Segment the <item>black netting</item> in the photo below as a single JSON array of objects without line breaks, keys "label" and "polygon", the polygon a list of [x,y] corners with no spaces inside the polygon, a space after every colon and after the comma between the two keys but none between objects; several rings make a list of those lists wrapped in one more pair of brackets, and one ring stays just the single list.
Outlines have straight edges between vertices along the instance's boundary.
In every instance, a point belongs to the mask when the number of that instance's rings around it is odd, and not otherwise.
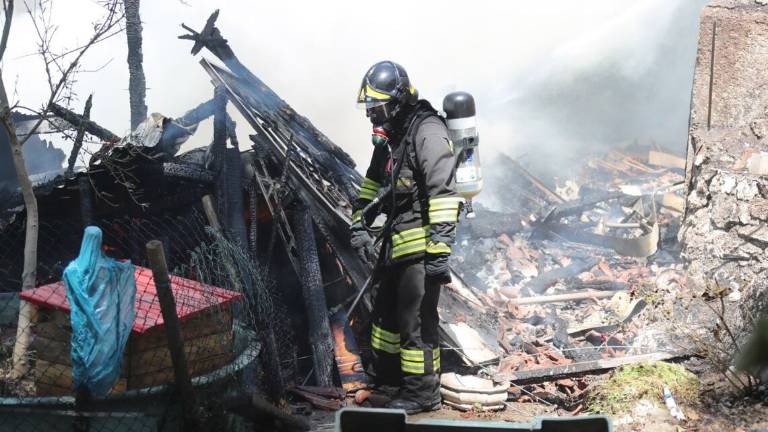
[{"label": "black netting", "polygon": [[123,360],[121,376],[106,399],[75,404],[70,353],[71,325],[68,312],[60,308],[65,289],[60,282],[64,268],[78,254],[84,226],[79,216],[63,213],[54,217],[40,217],[37,287],[35,301],[19,301],[25,232],[24,212],[3,219],[0,229],[0,429],[42,431],[86,427],[90,430],[179,430],[181,424],[178,398],[172,396],[173,368],[164,327],[156,325],[160,312],[151,271],[141,269],[148,267],[145,248],[147,242],[154,239],[163,243],[180,320],[188,366],[197,395],[210,419],[224,427],[237,429],[239,420],[223,415],[217,404],[226,395],[253,388],[265,375],[255,360],[265,333],[276,341],[284,376],[294,375],[296,349],[284,304],[268,272],[258,266],[246,248],[209,229],[201,204],[163,210],[162,214],[142,214],[97,217],[95,223],[103,232],[103,251],[115,259],[126,259],[137,265],[136,278],[137,295],[145,305],[137,305],[134,325]]}]

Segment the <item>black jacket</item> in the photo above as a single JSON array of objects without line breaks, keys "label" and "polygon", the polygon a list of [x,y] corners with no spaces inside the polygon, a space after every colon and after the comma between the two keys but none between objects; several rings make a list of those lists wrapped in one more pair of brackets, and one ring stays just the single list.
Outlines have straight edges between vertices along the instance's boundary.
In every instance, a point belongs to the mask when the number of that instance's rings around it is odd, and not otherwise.
[{"label": "black jacket", "polygon": [[[387,247],[389,262],[398,262],[421,257],[426,253],[450,254],[458,218],[459,208],[462,198],[457,194],[455,184],[455,156],[445,123],[428,102],[421,100],[405,119],[399,129],[391,135],[393,154],[396,160],[400,154],[403,159],[395,188],[396,204],[393,210],[390,196],[382,198],[383,212],[393,219],[391,234]],[[360,221],[361,210],[373,200],[382,188],[391,184],[391,171],[400,161],[390,162],[389,150],[385,147],[375,149],[354,207],[353,222]],[[373,219],[376,215],[366,215]]]}]

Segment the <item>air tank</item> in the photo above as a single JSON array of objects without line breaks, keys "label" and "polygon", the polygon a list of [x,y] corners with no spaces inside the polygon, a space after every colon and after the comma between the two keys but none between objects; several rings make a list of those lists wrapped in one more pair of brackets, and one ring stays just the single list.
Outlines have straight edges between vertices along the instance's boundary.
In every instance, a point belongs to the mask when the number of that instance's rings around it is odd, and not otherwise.
[{"label": "air tank", "polygon": [[467,218],[474,218],[475,214],[472,207],[472,199],[482,190],[483,182],[479,151],[479,137],[476,126],[476,116],[475,101],[471,94],[460,91],[447,94],[443,101],[443,111],[445,112],[448,131],[454,146],[454,152],[457,156],[456,185],[458,193],[466,200],[465,207]]}]

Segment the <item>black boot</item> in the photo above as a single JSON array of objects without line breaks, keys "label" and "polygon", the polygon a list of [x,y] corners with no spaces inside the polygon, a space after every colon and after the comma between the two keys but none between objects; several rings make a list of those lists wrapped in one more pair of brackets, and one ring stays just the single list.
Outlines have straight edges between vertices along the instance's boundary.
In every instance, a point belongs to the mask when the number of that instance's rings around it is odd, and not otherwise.
[{"label": "black boot", "polygon": [[398,409],[403,409],[409,414],[415,414],[421,412],[440,410],[441,406],[441,401],[439,375],[435,373],[429,373],[420,375],[410,374],[406,374],[403,378],[403,385],[399,394],[393,401],[387,404],[387,408]]},{"label": "black boot", "polygon": [[411,415],[424,412],[440,410],[442,406],[439,398],[436,400],[425,403],[421,403],[416,401],[399,398],[392,401],[386,405],[386,408],[393,409],[403,409],[407,414]]}]

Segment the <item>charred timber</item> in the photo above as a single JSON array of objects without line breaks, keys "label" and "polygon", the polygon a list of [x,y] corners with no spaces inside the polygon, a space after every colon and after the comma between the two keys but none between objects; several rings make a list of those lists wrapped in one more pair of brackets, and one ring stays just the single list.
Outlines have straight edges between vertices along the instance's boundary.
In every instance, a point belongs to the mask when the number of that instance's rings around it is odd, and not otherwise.
[{"label": "charred timber", "polygon": [[360,182],[359,174],[354,170],[355,164],[351,157],[318,130],[314,126],[309,120],[297,113],[262,81],[241,63],[215,24],[219,12],[217,9],[208,19],[202,31],[198,33],[184,24],[181,26],[190,33],[178,37],[182,39],[191,40],[195,42],[191,52],[196,55],[202,48],[206,48],[219,59],[239,78],[249,85],[250,90],[258,94],[258,100],[251,101],[257,103],[263,115],[268,112],[271,121],[275,123],[282,123],[297,136],[297,144],[324,168],[334,176],[335,182],[341,185],[348,199],[353,200],[357,191],[355,181]]},{"label": "charred timber", "polygon": [[227,148],[225,152],[225,165],[226,169],[221,173],[226,183],[226,222],[227,230],[230,235],[232,240],[240,246],[245,251],[248,247],[248,236],[244,218],[242,217],[245,213],[243,198],[242,179],[242,168],[240,151],[236,148]]},{"label": "charred timber", "polygon": [[185,127],[189,127],[198,124],[204,120],[214,115],[216,104],[215,98],[202,103],[186,113],[182,116],[176,119],[177,123]]},{"label": "charred timber", "polygon": [[[309,208],[313,218],[318,228],[328,242],[356,287],[362,286],[370,272],[349,246],[349,225],[350,221],[348,211],[351,207],[351,201],[340,193],[334,191],[335,184],[332,177],[322,177],[329,172],[303,154],[297,154],[295,162],[288,159],[287,151],[294,143],[258,121],[263,117],[251,102],[258,97],[233,74],[202,59],[201,64],[211,77],[215,86],[225,86],[233,104],[241,113],[257,133],[250,137],[254,141],[255,163],[251,165],[257,169],[262,162],[271,165],[289,167],[287,179],[291,190],[297,193]],[[336,176],[354,178],[340,170]],[[352,169],[355,181],[359,183],[360,175]],[[268,177],[273,177],[281,171],[272,169]],[[266,188],[261,194],[268,195]]]},{"label": "charred timber", "polygon": [[229,221],[227,207],[227,183],[225,178],[226,154],[227,127],[226,116],[227,97],[223,88],[217,85],[214,90],[214,98],[215,102],[213,126],[213,140],[210,147],[211,162],[210,167],[215,174],[215,185],[217,212],[219,220],[223,222],[225,232],[230,228],[226,225]]},{"label": "charred timber", "polygon": [[80,204],[81,220],[84,228],[94,223],[93,193],[90,181],[87,175],[83,175],[78,178],[78,184],[80,199]]},{"label": "charred timber", "polygon": [[[85,132],[85,125],[81,122],[77,129],[77,133],[74,141],[72,150],[68,159],[66,174],[67,177],[71,176],[73,172],[75,163],[83,143]],[[91,94],[86,101],[82,117],[83,120],[90,120],[90,113],[92,106],[92,99],[93,95]]]},{"label": "charred timber", "polygon": [[312,218],[307,208],[299,205],[291,213],[292,222],[297,244],[301,285],[307,314],[309,333],[309,340],[312,348],[314,372],[318,387],[333,387],[333,339],[331,334],[328,313],[321,272]]},{"label": "charred timber", "polygon": [[51,113],[55,116],[60,118],[76,128],[80,128],[82,126],[86,132],[108,143],[117,143],[121,138],[112,132],[101,126],[89,119],[85,119],[80,115],[72,111],[57,104],[51,104]]},{"label": "charred timber", "polygon": [[127,39],[128,51],[127,59],[129,74],[129,96],[131,123],[131,130],[133,130],[142,122],[147,118],[147,107],[145,102],[146,90],[146,82],[143,67],[142,38],[142,27],[139,10],[140,10],[140,0],[124,0],[126,22],[125,27]]}]

